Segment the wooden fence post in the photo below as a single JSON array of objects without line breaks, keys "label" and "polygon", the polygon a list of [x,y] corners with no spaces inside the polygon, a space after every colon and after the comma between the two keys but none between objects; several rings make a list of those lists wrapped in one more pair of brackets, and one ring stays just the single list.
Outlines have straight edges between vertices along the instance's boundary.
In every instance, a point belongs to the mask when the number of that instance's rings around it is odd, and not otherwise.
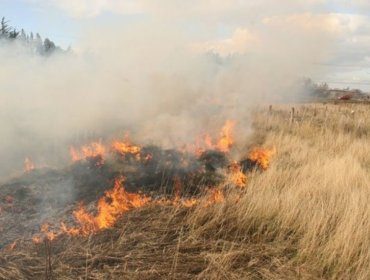
[{"label": "wooden fence post", "polygon": [[290,119],[290,123],[293,123],[295,115],[295,108],[293,107],[291,108]]}]

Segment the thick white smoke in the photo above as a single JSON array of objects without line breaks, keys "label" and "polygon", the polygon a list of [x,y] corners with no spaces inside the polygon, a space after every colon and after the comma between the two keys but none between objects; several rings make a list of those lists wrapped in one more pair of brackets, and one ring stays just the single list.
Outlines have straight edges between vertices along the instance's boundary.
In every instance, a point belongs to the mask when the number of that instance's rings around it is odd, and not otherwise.
[{"label": "thick white smoke", "polygon": [[251,106],[261,103],[291,100],[299,100],[299,89],[296,82],[300,77],[312,74],[311,65],[328,56],[332,39],[322,25],[331,25],[323,19],[321,26],[308,24],[297,19],[286,20],[279,17],[267,17],[253,27],[238,27],[234,34],[230,34],[228,39],[196,40],[176,24],[172,24],[173,18],[159,19],[155,17],[146,20],[142,23],[97,27],[87,30],[72,54],[58,54],[46,58],[30,54],[14,43],[0,46],[0,57],[2,65],[0,72],[0,117],[1,137],[0,152],[2,160],[0,164],[0,176],[22,168],[23,159],[29,155],[36,161],[36,165],[64,162],[68,155],[68,144],[83,138],[98,138],[129,131],[136,140],[167,146],[190,142],[203,133],[217,133],[226,119],[234,119],[237,123],[237,135],[239,142],[249,131],[249,115]]}]

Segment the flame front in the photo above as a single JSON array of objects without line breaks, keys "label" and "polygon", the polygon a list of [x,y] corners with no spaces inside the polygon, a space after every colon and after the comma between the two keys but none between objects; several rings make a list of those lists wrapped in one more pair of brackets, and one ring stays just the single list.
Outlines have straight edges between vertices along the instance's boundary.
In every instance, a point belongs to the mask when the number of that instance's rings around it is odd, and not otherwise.
[{"label": "flame front", "polygon": [[35,235],[35,236],[32,237],[32,242],[35,244],[40,244],[42,241],[40,236]]},{"label": "flame front", "polygon": [[99,164],[103,164],[104,162],[103,158],[105,157],[106,153],[106,149],[104,145],[99,141],[100,142],[92,142],[92,143],[81,146],[80,149],[78,149],[74,147],[70,147],[70,155],[73,162],[91,158],[101,157],[101,161],[99,163]]},{"label": "flame front", "polygon": [[[223,126],[220,133],[218,140],[214,141],[208,132],[204,135],[203,139],[197,138],[194,145],[189,146],[193,148],[195,154],[199,156],[207,149],[216,150],[226,153],[228,153],[233,146],[234,145],[233,130],[237,122],[231,120],[227,120]],[[191,150],[188,145],[185,146],[189,148],[183,150],[187,151]]]},{"label": "flame front", "polygon": [[41,232],[45,234],[46,238],[51,241],[53,241],[57,236],[58,235],[54,232],[49,230],[51,229],[50,228],[49,224],[45,224],[41,225]]},{"label": "flame front", "polygon": [[206,203],[206,207],[207,206],[217,203],[221,203],[224,202],[225,198],[222,190],[217,188],[212,188],[208,190],[208,198]]},{"label": "flame front", "polygon": [[241,165],[235,162],[229,166],[229,176],[228,178],[231,183],[240,188],[244,188],[246,185],[247,181],[247,177],[241,170]]},{"label": "flame front", "polygon": [[269,167],[271,159],[272,156],[276,154],[276,149],[274,146],[272,149],[256,148],[251,151],[249,155],[249,159],[252,161],[257,162],[262,169],[265,170]]},{"label": "flame front", "polygon": [[235,125],[235,122],[230,120],[227,120],[224,126],[223,126],[221,134],[216,146],[218,150],[222,151],[223,152],[229,152],[234,143],[233,134],[232,136],[233,129]]},{"label": "flame front", "polygon": [[119,178],[115,180],[114,188],[111,190],[106,192],[104,197],[99,199],[97,207],[98,210],[95,216],[89,213],[82,204],[74,213],[74,216],[80,227],[72,228],[67,228],[63,223],[61,227],[62,231],[71,235],[76,235],[78,234],[87,235],[96,231],[112,227],[116,222],[119,216],[131,209],[143,207],[145,205],[150,201],[150,198],[136,193],[130,193],[125,190],[123,186],[124,178]]},{"label": "flame front", "polygon": [[138,160],[140,160],[141,156],[140,155],[141,149],[142,148],[129,142],[130,141],[126,139],[125,141],[119,141],[117,140],[113,141],[112,146],[113,151],[117,152],[119,154],[124,157],[129,154],[133,155]]},{"label": "flame front", "polygon": [[[182,186],[182,182],[179,177],[173,178],[174,186],[174,196],[170,198],[153,199],[140,193],[128,193],[123,186],[124,180],[123,176],[115,179],[113,188],[105,193],[97,202],[95,210],[90,211],[82,203],[73,213],[75,221],[75,226],[69,226],[62,222],[57,230],[51,230],[48,224],[41,225],[41,234],[33,237],[33,242],[37,244],[44,240],[53,240],[61,234],[86,236],[99,231],[113,227],[121,216],[129,210],[143,207],[151,203],[151,205],[171,205],[177,207],[184,207],[189,208],[199,204],[202,207],[208,207],[217,203],[223,203],[225,199],[224,191],[218,187],[209,188],[205,197],[197,197],[181,198]],[[97,157],[103,160],[109,152],[110,155],[117,154],[123,157],[132,158],[138,160],[149,161],[153,159],[153,155],[142,153],[141,147],[131,143],[127,139],[123,141],[114,140],[110,146],[102,144],[100,141],[85,145],[77,149],[71,146],[70,153],[73,161],[77,161]],[[234,144],[233,134],[232,132],[236,122],[228,120],[223,127],[218,141],[212,142],[212,138],[207,134],[202,145],[195,145],[197,151],[201,151],[204,147],[220,151],[224,153],[228,153]],[[247,183],[247,176],[242,170],[242,163],[234,162],[228,167],[225,182],[240,188],[244,188]],[[270,163],[270,159],[276,152],[276,148],[270,149],[256,148],[250,152],[248,158],[264,170],[267,169]],[[187,168],[190,164],[186,157],[181,159],[181,166]],[[183,153],[189,152],[185,146]],[[109,155],[106,159],[112,159]],[[27,162],[32,162],[26,158]],[[169,160],[168,164],[172,164]]]}]

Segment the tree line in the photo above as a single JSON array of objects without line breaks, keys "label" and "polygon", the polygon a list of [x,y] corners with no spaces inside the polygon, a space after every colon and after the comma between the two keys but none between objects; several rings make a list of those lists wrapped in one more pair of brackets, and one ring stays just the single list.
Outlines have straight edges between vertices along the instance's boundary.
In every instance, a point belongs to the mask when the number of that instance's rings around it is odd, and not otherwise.
[{"label": "tree line", "polygon": [[18,30],[10,25],[9,26],[9,21],[2,17],[0,24],[0,42],[19,42],[28,47],[34,52],[38,54],[46,56],[51,54],[55,52],[64,52],[64,50],[58,46],[52,41],[48,37],[43,40],[39,33],[33,34],[33,32],[27,33],[23,30],[25,29]]}]

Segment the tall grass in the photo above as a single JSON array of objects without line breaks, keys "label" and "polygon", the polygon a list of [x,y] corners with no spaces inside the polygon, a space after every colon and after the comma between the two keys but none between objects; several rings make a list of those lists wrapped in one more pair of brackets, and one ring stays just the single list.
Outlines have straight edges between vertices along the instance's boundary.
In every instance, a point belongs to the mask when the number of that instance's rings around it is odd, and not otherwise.
[{"label": "tall grass", "polygon": [[199,278],[219,279],[370,279],[370,108],[365,105],[340,104],[342,105],[323,105],[304,105],[297,108],[295,118],[291,122],[290,115],[290,107],[284,106],[276,107],[269,113],[267,109],[255,112],[254,126],[256,138],[266,146],[276,146],[277,153],[270,168],[262,174],[250,174],[248,186],[236,203],[232,191],[223,207],[197,208],[188,220],[191,230],[190,238],[196,239],[203,238],[223,245],[223,247],[207,254],[210,260],[208,267]]}]

